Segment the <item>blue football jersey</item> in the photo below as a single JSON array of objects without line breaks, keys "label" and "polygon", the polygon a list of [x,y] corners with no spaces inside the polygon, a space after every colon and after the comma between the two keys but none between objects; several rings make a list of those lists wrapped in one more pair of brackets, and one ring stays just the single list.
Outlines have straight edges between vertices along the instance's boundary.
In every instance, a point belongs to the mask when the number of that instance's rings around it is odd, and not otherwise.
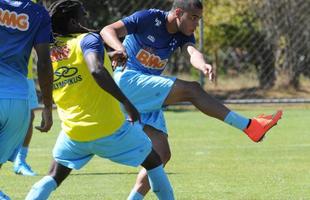
[{"label": "blue football jersey", "polygon": [[145,10],[139,11],[123,19],[122,20],[126,27],[128,34],[123,41],[123,45],[125,46],[128,56],[127,67],[141,72],[149,74],[160,75],[165,68],[169,58],[172,54],[177,48],[181,47],[188,42],[195,43],[194,35],[187,36],[179,32],[172,34],[167,31],[166,24],[167,20],[168,12],[163,11],[155,9]]},{"label": "blue football jersey", "polygon": [[28,96],[28,88],[26,79],[27,75],[27,66],[31,51],[34,45],[42,43],[49,43],[51,39],[51,23],[49,15],[45,8],[28,0],[0,0],[0,81],[0,98],[11,98],[26,99]]}]

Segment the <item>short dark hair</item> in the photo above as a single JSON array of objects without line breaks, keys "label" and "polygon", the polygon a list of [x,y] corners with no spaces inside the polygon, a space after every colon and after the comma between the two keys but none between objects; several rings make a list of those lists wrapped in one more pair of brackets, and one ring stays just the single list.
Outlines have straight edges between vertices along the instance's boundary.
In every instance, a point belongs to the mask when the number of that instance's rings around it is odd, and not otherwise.
[{"label": "short dark hair", "polygon": [[57,0],[50,5],[49,10],[49,14],[51,18],[52,22],[52,27],[53,33],[58,34],[64,35],[68,34],[68,24],[72,18],[77,18],[79,13],[79,9],[83,6],[82,2],[78,0]]},{"label": "short dark hair", "polygon": [[203,5],[201,1],[202,0],[175,0],[173,1],[172,10],[173,10],[177,8],[180,8],[185,10],[196,9],[203,9]]}]

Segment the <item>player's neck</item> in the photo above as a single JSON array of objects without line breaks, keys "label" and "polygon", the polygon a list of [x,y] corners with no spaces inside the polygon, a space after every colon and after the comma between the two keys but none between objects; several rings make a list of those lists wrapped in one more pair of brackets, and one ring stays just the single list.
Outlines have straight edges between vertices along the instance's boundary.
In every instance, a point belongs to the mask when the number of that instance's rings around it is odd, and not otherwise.
[{"label": "player's neck", "polygon": [[178,32],[180,30],[178,30],[176,18],[174,16],[172,12],[169,12],[169,13],[167,17],[167,21],[166,26],[168,33],[173,34]]}]

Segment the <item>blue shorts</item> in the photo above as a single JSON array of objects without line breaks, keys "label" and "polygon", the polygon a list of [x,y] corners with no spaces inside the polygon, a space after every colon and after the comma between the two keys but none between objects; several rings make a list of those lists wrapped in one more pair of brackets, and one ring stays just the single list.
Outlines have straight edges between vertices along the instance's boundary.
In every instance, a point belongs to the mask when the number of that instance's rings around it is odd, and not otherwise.
[{"label": "blue shorts", "polygon": [[169,93],[176,79],[175,77],[169,77],[144,74],[140,72],[134,70],[126,69],[122,72],[122,68],[118,67],[114,73],[114,79],[117,84],[121,89],[122,91],[129,99],[142,115],[141,116],[141,120],[143,124],[148,124],[165,133],[167,133],[164,117],[162,111],[163,104]]},{"label": "blue shorts", "polygon": [[16,99],[0,99],[0,164],[4,163],[11,158],[15,150],[23,141],[27,132],[29,125],[30,116],[30,112],[28,102],[28,100]]},{"label": "blue shorts", "polygon": [[151,151],[152,147],[151,141],[143,131],[141,125],[136,123],[133,125],[126,121],[121,128],[117,130],[114,134],[103,138],[92,141],[86,142],[79,142],[71,140],[63,131],[59,135],[53,150],[53,156],[56,161],[61,164],[69,168],[74,169],[79,169],[88,163],[94,155],[104,158],[106,158],[114,162],[125,165],[134,166],[138,166],[142,164]]},{"label": "blue shorts", "polygon": [[27,79],[28,84],[28,88],[29,102],[29,106],[31,110],[37,108],[38,108],[38,100],[36,92],[35,83],[33,79]]}]

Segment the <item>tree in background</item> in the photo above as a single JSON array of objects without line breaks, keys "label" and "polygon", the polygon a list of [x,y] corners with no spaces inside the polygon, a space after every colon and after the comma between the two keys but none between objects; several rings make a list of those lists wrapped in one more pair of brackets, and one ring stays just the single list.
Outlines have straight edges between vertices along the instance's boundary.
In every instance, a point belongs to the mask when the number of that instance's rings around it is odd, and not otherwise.
[{"label": "tree in background", "polygon": [[210,54],[214,61],[214,65],[218,68],[217,71],[227,75],[227,71],[236,71],[237,74],[252,71],[251,69],[255,69],[259,82],[259,87],[264,89],[273,87],[276,78],[275,73],[275,61],[273,51],[274,48],[266,33],[259,28],[257,19],[255,18],[255,14],[251,9],[251,5],[249,1],[245,0],[238,0],[234,1],[224,0],[211,0],[205,2],[206,9],[204,14],[205,26],[206,49],[208,54]]},{"label": "tree in background", "polygon": [[296,89],[298,89],[300,85],[300,75],[304,73],[305,75],[309,76],[309,70],[307,67],[310,63],[309,53],[310,51],[310,25],[309,21],[310,17],[310,1],[300,0],[280,0],[282,1],[274,0],[258,0],[252,2],[264,30],[269,36],[273,38],[274,43],[276,46],[277,62],[277,66],[285,72],[288,76],[287,86],[292,86]]}]

